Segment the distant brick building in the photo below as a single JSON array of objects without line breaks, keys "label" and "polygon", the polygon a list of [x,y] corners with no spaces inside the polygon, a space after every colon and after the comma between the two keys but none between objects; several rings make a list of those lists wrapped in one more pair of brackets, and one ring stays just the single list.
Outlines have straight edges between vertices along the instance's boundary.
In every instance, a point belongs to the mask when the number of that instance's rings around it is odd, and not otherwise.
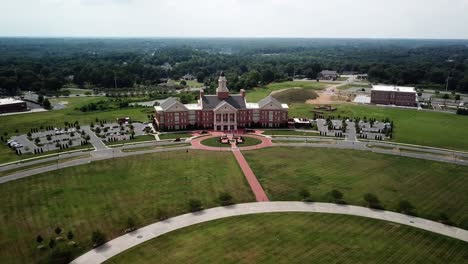
[{"label": "distant brick building", "polygon": [[374,85],[371,91],[371,103],[376,104],[392,105],[405,106],[409,106],[413,107],[417,105],[416,100],[416,92],[414,87],[387,86],[383,85]]},{"label": "distant brick building", "polygon": [[212,129],[218,131],[236,131],[243,128],[260,127],[286,127],[288,123],[288,104],[282,104],[271,96],[268,96],[257,103],[247,103],[245,90],[241,90],[240,94],[235,94],[231,95],[227,87],[227,81],[223,73],[221,73],[216,91],[216,95],[205,95],[204,90],[200,90],[200,98],[196,104],[183,104],[174,98],[168,98],[158,106],[155,106],[156,115],[154,121],[157,128],[163,131],[193,129]]},{"label": "distant brick building", "polygon": [[322,70],[317,76],[318,79],[325,80],[336,80],[339,76],[338,72],[336,71],[326,70]]},{"label": "distant brick building", "polygon": [[19,100],[18,100],[11,98],[2,98],[4,99],[0,99],[0,114],[4,113],[19,112],[27,111],[28,110],[26,102]]}]

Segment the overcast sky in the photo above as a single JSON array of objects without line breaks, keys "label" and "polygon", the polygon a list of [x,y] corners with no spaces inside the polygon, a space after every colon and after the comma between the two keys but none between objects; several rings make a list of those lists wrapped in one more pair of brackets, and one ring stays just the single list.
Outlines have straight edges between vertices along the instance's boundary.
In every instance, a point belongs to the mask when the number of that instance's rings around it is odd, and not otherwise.
[{"label": "overcast sky", "polygon": [[70,36],[153,37],[294,37],[381,38],[459,38],[468,39],[468,0],[288,0],[0,0],[0,36]]}]

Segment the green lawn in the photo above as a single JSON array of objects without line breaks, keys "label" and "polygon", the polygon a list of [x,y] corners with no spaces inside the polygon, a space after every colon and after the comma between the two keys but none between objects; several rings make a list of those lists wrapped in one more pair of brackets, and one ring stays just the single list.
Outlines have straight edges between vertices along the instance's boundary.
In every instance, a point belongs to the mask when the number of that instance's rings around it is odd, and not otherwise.
[{"label": "green lawn", "polygon": [[85,94],[87,92],[91,93],[92,94],[93,94],[93,90],[92,89],[88,89],[72,88],[62,88],[61,91],[67,90],[69,91],[71,96],[78,94]]},{"label": "green lawn", "polygon": [[217,220],[177,230],[149,241],[109,260],[106,264],[181,263],[276,263],[344,263],[392,263],[413,264],[426,263],[465,263],[468,256],[468,243],[418,229],[389,222],[353,216],[306,213],[269,213],[265,214],[248,215]]},{"label": "green lawn", "polygon": [[111,110],[88,112],[83,112],[74,109],[76,108],[89,103],[104,100],[104,98],[90,97],[78,97],[76,98],[63,98],[53,99],[53,101],[68,102],[65,109],[61,110],[14,115],[6,116],[0,116],[0,122],[2,125],[0,128],[0,133],[2,136],[6,132],[8,132],[8,136],[15,134],[16,129],[20,133],[27,133],[32,128],[37,128],[49,125],[63,127],[65,121],[70,122],[78,121],[82,125],[86,125],[95,122],[96,117],[101,120],[114,121],[119,117],[131,117],[132,120],[147,121],[147,114],[154,114],[153,108],[135,107],[115,110]]},{"label": "green lawn", "polygon": [[[219,137],[212,137],[214,138],[209,138],[201,141],[201,144],[212,147],[231,147],[231,144],[224,144],[219,142]],[[245,142],[236,146],[240,147],[253,146],[262,143],[262,141],[261,140],[256,138],[250,137],[245,136],[244,138]]]},{"label": "green lawn", "polygon": [[312,90],[308,89],[298,88],[293,88],[295,89],[290,89],[277,92],[277,93],[273,94],[273,97],[282,103],[290,104],[293,103],[303,103],[311,99],[316,99],[318,96],[316,92]]},{"label": "green lawn", "polygon": [[149,154],[95,162],[88,164],[50,172],[6,183],[0,185],[0,223],[0,263],[35,263],[46,256],[49,251],[41,252],[37,250],[36,236],[40,234],[48,241],[54,234],[55,227],[59,226],[66,232],[73,231],[81,253],[90,249],[91,245],[90,238],[91,232],[98,229],[105,233],[109,239],[122,235],[126,225],[128,217],[132,217],[138,227],[158,221],[158,210],[166,211],[168,217],[188,212],[188,200],[194,198],[201,200],[205,207],[218,206],[217,197],[220,192],[229,192],[234,198],[235,202],[246,202],[255,201],[252,194],[237,163],[230,152],[225,153],[191,150]]},{"label": "green lawn", "polygon": [[183,138],[187,138],[192,136],[192,134],[188,133],[167,133],[163,134],[159,134],[159,138],[162,140],[171,139]]},{"label": "green lawn", "polygon": [[123,140],[112,142],[105,142],[106,145],[111,146],[116,146],[125,144],[130,143],[142,142],[147,141],[154,141],[155,139],[156,138],[152,135],[140,135],[142,136],[137,136],[133,139],[127,140]]},{"label": "green lawn", "polygon": [[261,88],[255,88],[247,92],[247,100],[250,102],[257,102],[267,96],[273,91],[285,89],[290,88],[298,87],[306,89],[322,90],[329,85],[329,83],[325,83],[313,81],[290,81],[286,82],[278,83],[273,83]]},{"label": "green lawn", "polygon": [[357,205],[366,205],[363,199],[364,193],[372,193],[377,195],[386,210],[396,210],[399,202],[404,199],[411,202],[420,216],[430,219],[438,219],[440,213],[446,213],[452,221],[468,230],[468,185],[468,167],[419,159],[407,158],[398,156],[379,154],[363,151],[328,149],[281,147],[272,147],[244,153],[245,157],[271,200],[300,200],[299,192],[304,188],[310,192],[313,201],[331,201],[328,193],[334,189],[341,191],[344,195],[344,199],[347,203]]},{"label": "green lawn", "polygon": [[[389,117],[395,124],[394,141],[404,143],[468,151],[468,140],[465,138],[468,133],[468,117],[466,116],[436,112],[422,111],[407,109],[347,104],[334,105],[339,109],[334,112],[324,112],[325,114],[352,117],[368,118],[373,117],[379,120]],[[312,117],[313,106],[306,104],[291,104],[289,114],[290,117]]]}]

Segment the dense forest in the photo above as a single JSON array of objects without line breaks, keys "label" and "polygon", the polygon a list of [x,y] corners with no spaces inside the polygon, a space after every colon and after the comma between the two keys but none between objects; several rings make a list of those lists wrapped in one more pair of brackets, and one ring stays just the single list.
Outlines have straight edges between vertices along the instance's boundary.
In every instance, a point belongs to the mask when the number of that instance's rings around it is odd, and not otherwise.
[{"label": "dense forest", "polygon": [[243,88],[247,89],[272,82],[290,79],[294,76],[302,76],[314,79],[321,70],[352,71],[369,74],[370,81],[377,83],[412,85],[423,88],[444,89],[447,82],[449,90],[468,92],[468,41],[460,40],[419,40],[321,39],[173,39],[166,38],[154,39],[95,39],[73,38],[60,39],[36,38],[0,38],[0,93],[4,95],[16,95],[23,91],[35,91],[41,94],[55,95],[64,84],[72,84],[81,86],[111,89],[115,87],[154,87],[163,80],[169,78],[176,80],[190,72],[200,82],[213,87],[218,73],[222,70],[226,72],[231,88],[237,90]]}]

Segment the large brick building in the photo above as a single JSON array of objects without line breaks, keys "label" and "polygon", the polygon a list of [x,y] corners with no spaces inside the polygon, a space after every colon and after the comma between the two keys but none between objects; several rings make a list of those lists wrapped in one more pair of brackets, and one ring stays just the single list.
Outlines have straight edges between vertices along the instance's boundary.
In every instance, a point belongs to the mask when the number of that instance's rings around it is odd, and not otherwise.
[{"label": "large brick building", "polygon": [[27,111],[28,110],[27,105],[27,103],[23,101],[14,99],[12,98],[0,98],[0,114],[6,113],[19,112]]},{"label": "large brick building", "polygon": [[218,131],[236,131],[243,128],[262,127],[286,127],[288,119],[288,104],[282,104],[271,96],[268,96],[257,103],[247,103],[245,90],[241,90],[239,94],[230,94],[227,85],[227,81],[223,73],[221,73],[216,91],[216,95],[205,95],[203,90],[200,91],[200,98],[196,104],[183,104],[174,98],[168,98],[158,106],[155,106],[156,115],[154,121],[157,128],[163,131],[193,129],[212,129]]},{"label": "large brick building", "polygon": [[371,91],[371,103],[376,104],[392,105],[405,106],[409,106],[413,107],[417,105],[416,100],[416,92],[414,87],[387,86],[383,85],[374,85]]}]

